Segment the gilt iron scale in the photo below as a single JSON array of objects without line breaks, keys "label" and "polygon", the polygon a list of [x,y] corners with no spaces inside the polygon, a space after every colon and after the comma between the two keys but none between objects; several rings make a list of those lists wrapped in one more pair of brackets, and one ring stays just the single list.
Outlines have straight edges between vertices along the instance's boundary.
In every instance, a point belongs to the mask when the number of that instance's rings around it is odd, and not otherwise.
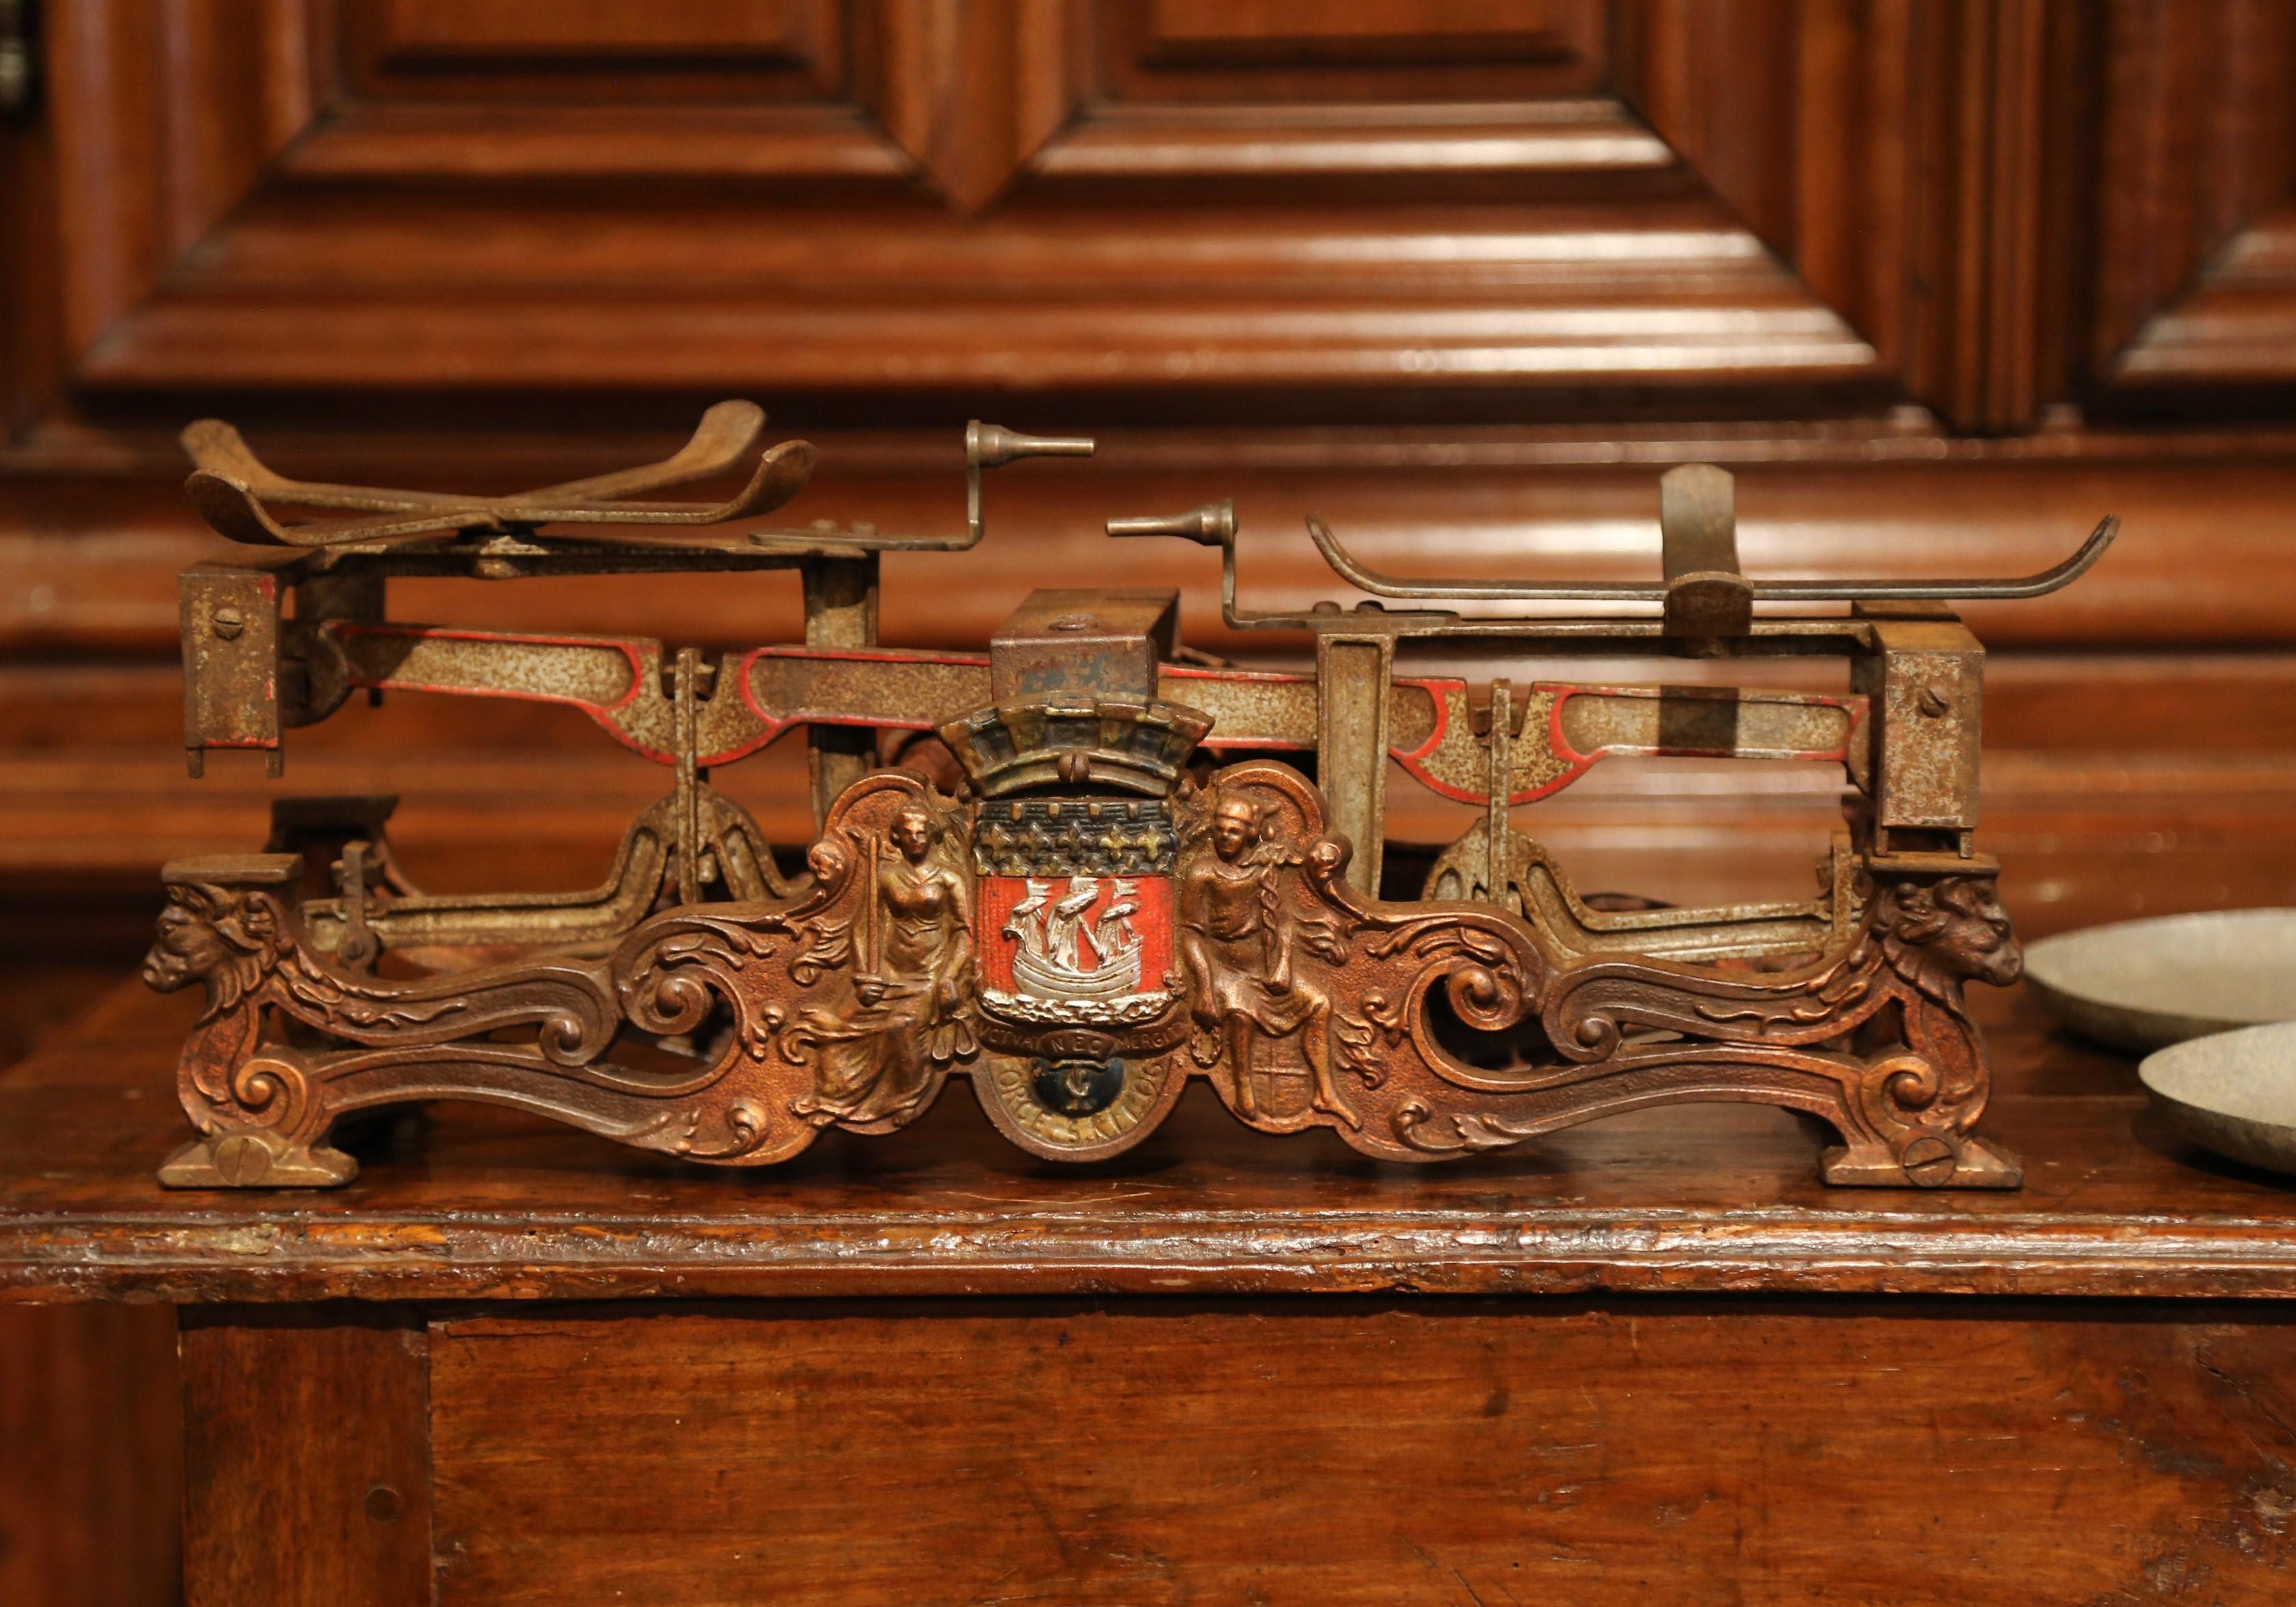
[{"label": "gilt iron scale", "polygon": [[[2021,960],[1975,828],[1982,651],[1947,602],[2040,596],[2081,575],[2113,539],[2110,517],[2062,565],[2022,580],[1755,581],[1739,572],[1731,477],[1687,465],[1660,481],[1661,581],[1611,584],[1405,580],[1365,567],[1317,520],[1309,532],[1332,570],[1371,599],[1285,614],[1241,606],[1233,507],[1107,522],[1114,538],[1178,537],[1218,549],[1226,623],[1312,643],[1313,674],[1232,668],[1181,648],[1174,590],[1042,590],[1023,599],[982,654],[893,649],[874,639],[881,554],[968,549],[982,539],[981,471],[1029,456],[1091,454],[1094,443],[969,426],[964,534],[907,538],[864,527],[746,528],[801,490],[816,455],[802,441],[760,449],[764,414],[727,401],[663,463],[499,499],[301,482],[275,474],[222,423],[188,429],[193,506],[241,550],[182,574],[187,751],[258,750],[278,774],[283,729],[326,719],[359,689],[552,699],[669,771],[668,793],[630,826],[607,883],[569,894],[428,894],[410,880],[386,836],[390,797],[280,798],[264,852],[172,862],[147,981],[206,991],[178,1075],[195,1136],[160,1172],[176,1187],[338,1185],[357,1168],[330,1137],[354,1113],[432,1100],[491,1100],[692,1161],[753,1166],[792,1158],[828,1128],[882,1134],[916,1119],[959,1073],[1007,1138],[1038,1157],[1094,1161],[1139,1144],[1200,1076],[1242,1121],[1273,1134],[1320,1127],[1380,1160],[1452,1160],[1636,1108],[1697,1101],[1762,1101],[1828,1125],[1820,1173],[1834,1184],[2015,1187],[2018,1164],[1976,1133],[1990,1073],[1964,985],[2013,981]],[[1591,902],[1513,814],[1618,754],[1837,762],[1846,803],[1811,899],[1703,910]],[[710,654],[636,638],[526,635],[391,622],[389,578],[796,570],[804,589],[805,639]],[[1483,693],[1414,660],[1463,647],[1492,655],[1846,658],[1848,693],[1496,680]],[[817,839],[787,863],[710,773],[800,730],[809,746]],[[1442,795],[1482,805],[1482,820],[1437,856],[1414,899],[1381,898],[1390,762]],[[750,466],[744,490],[719,504],[658,499],[660,491]]]}]

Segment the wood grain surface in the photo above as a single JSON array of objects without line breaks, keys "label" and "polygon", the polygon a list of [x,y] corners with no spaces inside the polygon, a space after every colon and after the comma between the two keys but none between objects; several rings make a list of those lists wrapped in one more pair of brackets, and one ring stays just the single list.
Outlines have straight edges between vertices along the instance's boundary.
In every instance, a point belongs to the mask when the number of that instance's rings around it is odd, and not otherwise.
[{"label": "wood grain surface", "polygon": [[1032,1603],[1336,1604],[1890,1603],[1900,1607],[2017,1602],[2284,1602],[2296,1507],[2296,1333],[2281,1311],[2071,1303],[1551,1301],[1385,1303],[1325,1299],[1239,1306],[1170,1302],[770,1307],[447,1318],[431,1337],[442,1603]]},{"label": "wood grain surface", "polygon": [[20,1607],[88,1603],[92,1607],[165,1607],[178,1601],[181,1423],[175,1372],[176,1335],[171,1312],[152,1306],[86,1305],[0,1308],[0,1601]]},{"label": "wood grain surface", "polygon": [[[79,1304],[0,1308],[0,1603],[34,1607],[86,1603],[108,1607],[173,1607],[180,1595],[181,1430],[174,1312],[155,1304]],[[20,893],[0,898],[0,1076],[35,1045],[65,1028],[115,985],[149,926],[148,900],[131,894],[110,920],[79,897],[61,907]]]},{"label": "wood grain surface", "polygon": [[427,1333],[419,1318],[388,1307],[318,1306],[250,1312],[196,1308],[183,1314],[182,1380],[186,1458],[184,1513],[185,1607],[241,1607],[258,1602],[286,1607],[410,1607],[432,1600]]}]

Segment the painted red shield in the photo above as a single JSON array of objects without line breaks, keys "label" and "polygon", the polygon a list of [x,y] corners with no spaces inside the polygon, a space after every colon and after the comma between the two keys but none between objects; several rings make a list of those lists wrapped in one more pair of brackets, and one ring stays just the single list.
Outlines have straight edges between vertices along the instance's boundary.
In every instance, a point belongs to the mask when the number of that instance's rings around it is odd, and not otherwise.
[{"label": "painted red shield", "polygon": [[1175,960],[1173,881],[1169,875],[1069,875],[1035,876],[989,875],[978,881],[978,938],[984,1007],[1021,1021],[1119,1024],[1152,1018],[1168,1003]]}]

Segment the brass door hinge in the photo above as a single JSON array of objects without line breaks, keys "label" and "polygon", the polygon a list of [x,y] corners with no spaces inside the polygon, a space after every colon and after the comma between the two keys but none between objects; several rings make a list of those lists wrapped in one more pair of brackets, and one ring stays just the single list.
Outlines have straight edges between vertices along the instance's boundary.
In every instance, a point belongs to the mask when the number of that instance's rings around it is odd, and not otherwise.
[{"label": "brass door hinge", "polygon": [[14,117],[29,111],[34,103],[36,85],[36,57],[33,46],[33,0],[0,0],[0,116]]}]

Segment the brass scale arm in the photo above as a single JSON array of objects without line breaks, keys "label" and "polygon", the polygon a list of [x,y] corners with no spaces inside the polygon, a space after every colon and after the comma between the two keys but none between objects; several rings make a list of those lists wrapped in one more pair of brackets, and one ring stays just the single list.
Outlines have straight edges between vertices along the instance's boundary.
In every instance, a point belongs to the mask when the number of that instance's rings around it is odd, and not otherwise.
[{"label": "brass scale arm", "polygon": [[[647,494],[731,472],[755,446],[767,418],[753,402],[729,400],[709,408],[680,450],[657,463],[498,498],[296,481],[261,463],[232,425],[212,418],[189,425],[181,439],[197,467],[185,484],[190,500],[220,534],[246,544],[361,556],[456,537],[492,536],[484,551],[542,554],[524,540],[544,524],[708,527],[779,508],[804,488],[818,456],[810,442],[791,440],[764,449],[742,490],[721,503],[646,500]],[[2087,573],[2115,537],[2119,520],[2107,515],[2076,552],[2047,570],[2015,579],[1746,580],[1737,565],[1733,477],[1713,466],[1688,465],[1671,471],[1660,482],[1664,579],[1655,581],[1525,581],[1402,577],[1377,570],[1352,555],[1321,517],[1308,518],[1308,533],[1332,573],[1373,598],[1414,602],[1660,603],[1664,636],[1710,639],[1764,633],[1751,619],[1751,604],[2024,599],[2051,593]],[[975,420],[965,429],[966,531],[963,537],[913,537],[825,527],[676,536],[667,543],[626,536],[611,544],[636,556],[664,545],[701,546],[771,563],[891,550],[968,550],[984,537],[980,471],[1028,457],[1093,455],[1091,438],[1029,436]],[[1510,627],[1541,633],[1578,622],[1532,618],[1464,618],[1449,610],[1390,610],[1371,602],[1345,613],[1328,604],[1302,614],[1242,610],[1238,606],[1234,504],[1222,501],[1173,516],[1109,519],[1111,537],[1175,536],[1221,549],[1223,615],[1233,629],[1391,629],[1402,635],[1449,634]],[[299,523],[279,519],[271,503],[350,511],[361,517]]]},{"label": "brass scale arm", "polygon": [[[814,446],[798,440],[764,449],[742,490],[723,503],[648,500],[649,494],[733,472],[756,446],[767,417],[755,403],[735,400],[711,406],[680,450],[655,463],[504,497],[482,497],[294,480],[269,469],[229,424],[209,418],[187,426],[180,437],[195,466],[185,485],[190,501],[220,535],[273,552],[252,564],[290,581],[334,574],[462,573],[495,580],[535,573],[805,567],[810,608],[815,559],[857,559],[873,569],[881,550],[967,550],[984,536],[980,471],[1029,456],[1091,456],[1091,439],[1032,437],[975,420],[965,431],[966,529],[963,537],[907,537],[820,525],[806,531],[680,532],[667,538],[623,535],[609,541],[536,537],[539,525],[711,526],[777,509],[805,486],[817,457]],[[706,868],[697,708],[716,670],[689,647],[676,654],[668,679],[673,708],[674,826],[679,897],[697,902]],[[186,636],[187,759],[195,776],[203,765],[199,719],[207,662]],[[301,523],[280,519],[270,503],[350,512],[352,518]],[[264,664],[256,679],[274,698],[278,678]],[[316,614],[297,622],[315,630],[324,622]],[[279,769],[275,740],[268,755],[274,775]],[[237,662],[215,678],[228,686]],[[363,905],[364,889],[352,890],[351,903]]]},{"label": "brass scale arm", "polygon": [[[744,400],[713,406],[685,447],[659,463],[496,499],[292,481],[265,466],[228,424],[206,420],[184,433],[198,467],[188,483],[193,501],[226,536],[273,548],[283,580],[342,567],[351,572],[507,574],[648,567],[743,568],[803,566],[824,558],[869,563],[882,550],[967,550],[983,539],[980,471],[1029,456],[1090,456],[1089,438],[1028,436],[975,420],[965,431],[966,523],[963,536],[913,537],[861,528],[680,533],[676,537],[531,540],[537,523],[707,524],[780,504],[801,487],[816,458],[809,442],[786,441],[762,451],[742,492],[726,504],[639,500],[644,494],[733,470],[755,445],[766,421],[762,410]],[[1691,654],[1837,651],[1868,628],[1852,618],[1753,618],[1754,602],[1866,604],[2038,597],[2066,585],[2092,567],[2117,533],[2118,519],[2105,517],[2078,551],[2048,570],[2020,578],[1853,581],[1748,580],[1738,569],[1733,478],[1717,466],[1692,465],[1671,470],[1660,482],[1665,579],[1655,581],[1519,581],[1397,577],[1359,561],[1318,517],[1307,528],[1332,572],[1376,599],[1465,602],[1659,603],[1659,619],[1523,615],[1466,616],[1447,609],[1390,609],[1375,599],[1345,611],[1330,602],[1301,613],[1248,612],[1237,606],[1236,522],[1232,503],[1212,504],[1177,516],[1108,520],[1111,537],[1177,536],[1221,549],[1223,614],[1233,629],[1544,642],[1559,650],[1621,647]],[[694,702],[716,668],[680,654],[676,750],[683,798],[691,796],[698,757]],[[282,523],[266,507],[266,499],[351,511],[363,516],[304,524]],[[207,678],[187,653],[187,702]],[[693,809],[681,808],[679,822],[692,838]]]},{"label": "brass scale arm", "polygon": [[[1732,476],[1713,466],[1688,465],[1669,471],[1660,481],[1664,579],[1652,581],[1526,581],[1400,577],[1375,569],[1349,552],[1324,519],[1310,515],[1306,526],[1323,559],[1337,576],[1373,597],[1407,601],[1660,603],[1660,635],[1710,639],[1766,635],[1768,622],[1752,618],[1752,603],[1848,603],[2021,600],[2057,591],[2091,569],[2119,533],[2118,516],[2106,515],[2075,552],[2048,569],[2021,577],[1991,579],[1749,580],[1739,571]],[[1238,606],[1236,546],[1239,531],[1233,503],[1222,501],[1175,515],[1111,519],[1104,527],[1111,537],[1173,536],[1221,550],[1223,617],[1234,630],[1391,631],[1408,636],[1491,635],[1645,634],[1630,622],[1547,616],[1464,616],[1446,609],[1388,610],[1380,602],[1361,603],[1349,612],[1327,603],[1306,613],[1246,611]]]}]

